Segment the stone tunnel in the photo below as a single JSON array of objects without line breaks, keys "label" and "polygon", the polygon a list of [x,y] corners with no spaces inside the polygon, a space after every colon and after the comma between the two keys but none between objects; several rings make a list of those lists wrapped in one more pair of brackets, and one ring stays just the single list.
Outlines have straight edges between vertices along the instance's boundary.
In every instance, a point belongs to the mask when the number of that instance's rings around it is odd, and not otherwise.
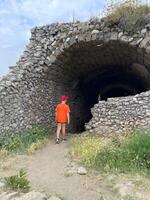
[{"label": "stone tunnel", "polygon": [[53,24],[35,28],[31,30],[31,36],[30,41],[16,65],[9,72],[0,82],[0,132],[3,134],[9,133],[13,134],[30,128],[34,125],[43,125],[53,130],[56,126],[54,120],[55,106],[60,100],[60,95],[69,95],[69,104],[71,108],[71,124],[68,131],[75,132],[81,132],[86,129],[92,132],[96,132],[100,134],[110,134],[114,132],[122,133],[135,128],[146,127],[150,125],[150,52],[150,26],[146,25],[143,29],[132,35],[124,32],[116,26],[110,28],[105,23],[101,21],[90,21],[82,23],[77,23]]}]

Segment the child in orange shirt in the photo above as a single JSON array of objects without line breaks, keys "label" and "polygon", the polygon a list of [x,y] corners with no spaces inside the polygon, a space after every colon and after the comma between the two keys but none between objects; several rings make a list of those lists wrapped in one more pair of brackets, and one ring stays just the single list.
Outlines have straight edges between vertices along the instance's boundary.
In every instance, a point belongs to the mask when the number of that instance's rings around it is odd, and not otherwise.
[{"label": "child in orange shirt", "polygon": [[61,103],[57,105],[56,109],[56,113],[55,118],[57,125],[56,138],[57,136],[56,141],[56,143],[59,144],[60,140],[60,134],[62,131],[62,139],[65,140],[67,139],[65,138],[66,132],[66,126],[67,122],[69,125],[70,121],[70,109],[68,105],[66,104],[68,97],[66,96],[61,96]]}]

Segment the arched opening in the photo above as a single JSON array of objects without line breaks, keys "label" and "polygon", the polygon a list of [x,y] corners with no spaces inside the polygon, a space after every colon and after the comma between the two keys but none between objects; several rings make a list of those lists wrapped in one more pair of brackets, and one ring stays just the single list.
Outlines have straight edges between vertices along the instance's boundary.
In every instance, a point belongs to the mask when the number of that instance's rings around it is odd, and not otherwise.
[{"label": "arched opening", "polygon": [[91,41],[89,42],[82,42],[75,44],[64,50],[64,52],[59,55],[55,64],[60,66],[60,70],[59,74],[60,82],[63,83],[63,88],[62,93],[66,92],[70,97],[70,102],[72,109],[72,130],[76,132],[80,132],[84,130],[84,124],[89,121],[92,116],[90,110],[99,100],[103,100],[107,101],[108,98],[113,97],[120,97],[134,95],[146,91],[150,88],[150,76],[148,68],[144,63],[144,50],[139,48],[133,47],[125,43],[118,41],[111,41],[107,43],[103,43],[99,41]]}]

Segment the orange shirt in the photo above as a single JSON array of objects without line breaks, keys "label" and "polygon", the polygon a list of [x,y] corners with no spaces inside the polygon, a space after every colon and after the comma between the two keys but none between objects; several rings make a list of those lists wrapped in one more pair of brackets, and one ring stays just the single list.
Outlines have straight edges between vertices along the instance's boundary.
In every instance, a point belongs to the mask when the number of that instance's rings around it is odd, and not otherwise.
[{"label": "orange shirt", "polygon": [[61,103],[57,105],[56,110],[56,122],[59,123],[66,123],[67,121],[67,115],[70,111],[70,109],[68,105],[67,104],[63,104]]}]

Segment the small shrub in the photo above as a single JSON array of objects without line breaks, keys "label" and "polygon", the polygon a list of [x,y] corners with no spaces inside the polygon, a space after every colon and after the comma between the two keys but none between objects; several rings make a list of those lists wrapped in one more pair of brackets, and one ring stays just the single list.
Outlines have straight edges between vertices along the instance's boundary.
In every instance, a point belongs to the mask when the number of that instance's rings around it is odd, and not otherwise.
[{"label": "small shrub", "polygon": [[129,0],[131,1],[126,1],[124,0],[123,2],[116,4],[111,4],[107,10],[106,19],[106,20],[109,24],[111,26],[117,25],[119,27],[123,30],[127,32],[132,33],[136,32],[140,29],[144,27],[150,20],[150,8],[148,5],[144,4],[143,4],[139,1]]},{"label": "small shrub", "polygon": [[28,180],[26,176],[27,176],[26,172],[22,169],[21,169],[18,174],[13,176],[7,177],[5,177],[5,183],[6,187],[7,187],[11,190],[26,192],[28,192],[30,188],[30,185]]}]

